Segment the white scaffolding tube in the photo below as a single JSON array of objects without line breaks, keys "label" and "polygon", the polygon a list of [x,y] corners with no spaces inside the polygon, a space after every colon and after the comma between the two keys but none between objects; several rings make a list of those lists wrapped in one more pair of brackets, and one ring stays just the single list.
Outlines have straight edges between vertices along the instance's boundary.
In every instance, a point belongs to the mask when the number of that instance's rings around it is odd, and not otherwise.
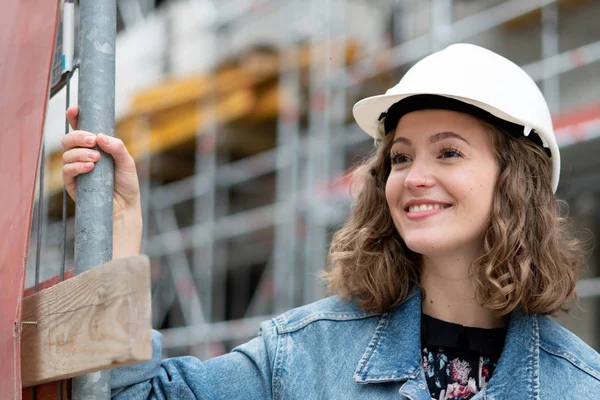
[{"label": "white scaffolding tube", "polygon": [[160,331],[163,336],[162,341],[162,349],[168,349],[198,345],[210,342],[218,342],[234,340],[245,340],[251,337],[258,335],[260,323],[273,317],[268,315],[249,318],[204,324],[175,328],[165,329]]}]

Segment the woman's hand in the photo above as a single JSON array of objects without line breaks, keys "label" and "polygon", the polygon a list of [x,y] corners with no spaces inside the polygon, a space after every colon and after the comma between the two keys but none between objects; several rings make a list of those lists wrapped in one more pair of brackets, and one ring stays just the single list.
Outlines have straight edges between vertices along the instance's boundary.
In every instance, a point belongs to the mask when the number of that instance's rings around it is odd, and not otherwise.
[{"label": "woman's hand", "polygon": [[76,200],[76,176],[90,172],[100,158],[100,152],[93,149],[96,145],[103,151],[113,157],[115,168],[113,219],[113,258],[121,258],[140,253],[142,233],[142,219],[139,182],[135,163],[122,141],[103,134],[96,135],[89,132],[77,130],[78,107],[69,107],[66,113],[67,120],[74,130],[63,137],[62,142],[64,150],[62,176],[65,187],[71,199]]}]

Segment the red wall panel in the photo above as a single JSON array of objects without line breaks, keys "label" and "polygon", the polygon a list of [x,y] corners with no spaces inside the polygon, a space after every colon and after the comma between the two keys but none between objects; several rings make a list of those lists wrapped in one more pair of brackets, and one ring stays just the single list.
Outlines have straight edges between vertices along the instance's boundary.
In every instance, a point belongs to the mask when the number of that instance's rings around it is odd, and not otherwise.
[{"label": "red wall panel", "polygon": [[37,167],[40,152],[43,124],[49,90],[49,77],[58,13],[58,0],[2,0],[0,16],[0,233],[0,361],[0,400],[21,399],[20,352],[19,332],[26,263]]}]

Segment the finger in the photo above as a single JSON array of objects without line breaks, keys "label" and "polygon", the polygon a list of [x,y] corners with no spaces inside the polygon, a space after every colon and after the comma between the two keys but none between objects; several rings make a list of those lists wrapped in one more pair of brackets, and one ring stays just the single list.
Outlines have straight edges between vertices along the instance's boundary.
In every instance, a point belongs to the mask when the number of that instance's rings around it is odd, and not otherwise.
[{"label": "finger", "polygon": [[66,111],[66,117],[72,129],[76,131],[78,124],[77,116],[78,117],[79,110],[77,106],[70,106]]},{"label": "finger", "polygon": [[121,139],[116,138],[103,134],[97,134],[97,140],[98,144],[101,149],[112,156],[115,162],[115,166],[127,171],[135,171],[135,163],[133,159]]},{"label": "finger", "polygon": [[74,178],[79,175],[91,171],[94,167],[94,162],[75,162],[73,163],[65,164],[63,167],[63,182],[66,184],[65,178]]},{"label": "finger", "polygon": [[68,150],[63,153],[63,164],[68,164],[78,162],[97,162],[100,158],[100,153],[95,150],[83,148],[74,148],[69,150]]},{"label": "finger", "polygon": [[68,176],[63,173],[62,178],[64,186],[69,196],[74,202],[76,199],[76,188],[75,177]]},{"label": "finger", "polygon": [[74,131],[67,134],[62,137],[62,145],[65,150],[69,150],[76,147],[94,147],[97,143],[96,135],[89,132],[83,131]]}]

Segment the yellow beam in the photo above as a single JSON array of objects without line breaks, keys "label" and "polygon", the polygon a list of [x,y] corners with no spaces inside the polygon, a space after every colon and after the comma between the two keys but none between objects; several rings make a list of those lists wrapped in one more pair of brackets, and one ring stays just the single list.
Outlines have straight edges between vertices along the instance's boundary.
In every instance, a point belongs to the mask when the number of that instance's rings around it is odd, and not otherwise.
[{"label": "yellow beam", "polygon": [[257,100],[252,110],[243,116],[240,122],[243,123],[245,122],[254,123],[276,118],[279,113],[279,103],[280,91],[277,84],[273,84],[262,90],[257,95]]},{"label": "yellow beam", "polygon": [[128,132],[123,134],[130,134],[134,137],[129,140],[128,147],[133,157],[137,159],[144,155],[146,151],[153,153],[167,150],[192,139],[200,132],[205,132],[212,118],[216,118],[216,124],[221,124],[239,118],[249,112],[255,101],[253,93],[249,90],[232,92],[218,101],[214,110],[209,106],[198,108],[196,101],[155,115],[151,118],[150,141],[146,144],[139,138],[145,132]]},{"label": "yellow beam", "polygon": [[237,69],[235,70],[228,70],[219,72],[214,78],[210,76],[195,76],[187,78],[166,81],[150,89],[141,92],[136,95],[133,100],[130,114],[135,115],[144,114],[159,111],[201,98],[207,97],[211,93],[213,82],[214,84],[215,94],[219,96],[230,91],[247,88],[254,83],[252,75],[247,71],[243,69]]}]

